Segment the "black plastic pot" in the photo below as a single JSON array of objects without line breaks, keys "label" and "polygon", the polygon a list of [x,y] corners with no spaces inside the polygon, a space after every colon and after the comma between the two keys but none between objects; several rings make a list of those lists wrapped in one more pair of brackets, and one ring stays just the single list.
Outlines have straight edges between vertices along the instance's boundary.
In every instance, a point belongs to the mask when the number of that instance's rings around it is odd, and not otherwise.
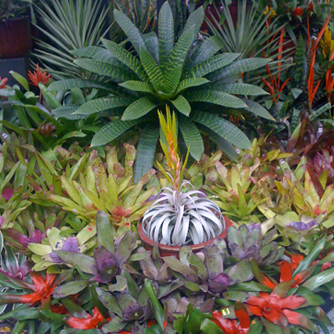
[{"label": "black plastic pot", "polygon": [[30,25],[29,17],[24,17],[9,19],[4,19],[0,20],[0,58],[6,59],[23,57],[28,54],[32,44],[31,40]]}]

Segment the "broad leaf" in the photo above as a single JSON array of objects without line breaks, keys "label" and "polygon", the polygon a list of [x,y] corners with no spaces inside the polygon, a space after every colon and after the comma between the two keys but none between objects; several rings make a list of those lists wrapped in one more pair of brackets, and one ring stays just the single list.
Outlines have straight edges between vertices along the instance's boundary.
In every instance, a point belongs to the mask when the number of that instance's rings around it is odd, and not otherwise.
[{"label": "broad leaf", "polygon": [[138,59],[134,56],[128,51],[115,42],[104,39],[102,39],[102,41],[105,46],[110,53],[114,56],[121,62],[133,71],[140,79],[144,80],[146,77],[144,70]]},{"label": "broad leaf", "polygon": [[146,48],[144,41],[141,34],[138,29],[133,23],[127,16],[127,15],[123,13],[116,9],[114,11],[114,18],[115,20],[127,36],[129,40],[132,44],[136,50],[137,54],[140,54],[140,48]]},{"label": "broad leaf", "polygon": [[[161,90],[164,79],[163,73],[152,56],[146,50],[141,48],[140,51],[140,58],[142,63],[151,83],[156,91],[157,93]],[[163,93],[167,93],[164,90]]]},{"label": "broad leaf", "polygon": [[256,115],[269,120],[274,121],[275,121],[275,118],[263,107],[258,103],[254,101],[245,98],[241,98],[247,105],[248,106],[247,111],[251,112]]},{"label": "broad leaf", "polygon": [[104,98],[100,98],[89,101],[84,104],[77,109],[74,113],[74,115],[79,114],[88,115],[102,111],[103,111],[119,107],[125,107],[132,103],[134,100],[134,98],[122,97],[114,97],[106,98],[108,97]]},{"label": "broad leaf", "polygon": [[226,93],[240,95],[246,95],[255,96],[268,95],[268,93],[262,89],[262,88],[255,85],[240,83],[231,83],[233,84],[228,84],[214,85],[214,89],[222,91]]},{"label": "broad leaf", "polygon": [[174,21],[171,9],[169,4],[166,0],[159,13],[158,32],[159,30],[159,65],[162,70],[163,71],[173,50],[174,42]]},{"label": "broad leaf", "polygon": [[250,147],[251,143],[247,136],[244,133],[231,123],[221,118],[216,115],[197,111],[197,112],[192,114],[191,117],[194,122],[199,123],[203,125],[217,134],[223,138],[231,144],[236,146],[242,149],[246,149]]},{"label": "broad leaf", "polygon": [[68,80],[64,80],[56,81],[52,82],[48,88],[49,91],[65,91],[70,90],[76,88],[95,88],[109,91],[113,90],[110,85],[111,84],[106,84],[102,83],[99,81],[88,80],[82,79],[66,79]]},{"label": "broad leaf", "polygon": [[212,57],[220,50],[219,39],[217,36],[212,36],[212,37],[205,39],[197,48],[193,53],[191,56],[190,63],[191,61],[191,66],[193,67],[197,65],[206,61]]},{"label": "broad leaf", "polygon": [[248,108],[247,104],[239,98],[229,94],[222,92],[214,90],[203,89],[203,90],[198,89],[185,93],[185,96],[189,102],[206,102],[223,106],[231,108]]},{"label": "broad leaf", "polygon": [[199,131],[193,122],[188,118],[181,115],[179,117],[179,127],[186,145],[189,148],[191,156],[196,160],[199,161],[201,158],[204,152],[204,146],[202,137]]},{"label": "broad leaf", "polygon": [[153,102],[152,101],[149,97],[142,97],[134,102],[126,108],[122,116],[122,120],[125,121],[134,120],[140,118],[145,115],[158,106],[158,105]]},{"label": "broad leaf", "polygon": [[209,83],[210,81],[204,78],[187,78],[189,79],[182,80],[177,88],[177,90],[176,94],[178,94],[182,91],[191,87],[200,86]]},{"label": "broad leaf", "polygon": [[171,100],[172,103],[177,110],[181,113],[187,116],[189,116],[189,115],[191,111],[191,107],[188,101],[183,97],[185,96],[179,95],[175,100]]},{"label": "broad leaf", "polygon": [[155,154],[156,146],[159,136],[159,130],[156,125],[152,124],[148,124],[141,133],[137,148],[137,156],[145,158],[140,158],[136,160],[134,170],[134,183],[136,183],[140,180],[142,176],[152,168],[154,160]]},{"label": "broad leaf", "polygon": [[119,119],[104,125],[95,135],[92,140],[91,145],[93,147],[104,145],[110,142],[118,137],[126,131],[138,123],[137,121],[128,121],[126,122]]},{"label": "broad leaf", "polygon": [[73,115],[73,113],[81,106],[79,105],[65,105],[58,108],[52,110],[52,115],[53,115],[58,118],[64,117],[65,118],[71,120],[84,119],[88,116],[84,115]]},{"label": "broad leaf", "polygon": [[119,84],[119,86],[120,86],[127,89],[135,91],[146,92],[153,94],[155,94],[155,93],[152,87],[149,83],[141,81],[137,81],[131,80],[132,81],[127,81],[123,83]]},{"label": "broad leaf", "polygon": [[91,72],[101,75],[110,77],[115,80],[119,80],[124,81],[129,80],[136,79],[136,77],[134,73],[124,71],[124,69],[122,69],[117,66],[113,66],[109,63],[98,61],[91,59],[78,59],[74,61],[74,63],[83,68]]},{"label": "broad leaf", "polygon": [[197,77],[202,77],[210,73],[225,67],[230,64],[241,55],[237,53],[225,53],[213,57],[197,65],[184,75],[184,78]]}]

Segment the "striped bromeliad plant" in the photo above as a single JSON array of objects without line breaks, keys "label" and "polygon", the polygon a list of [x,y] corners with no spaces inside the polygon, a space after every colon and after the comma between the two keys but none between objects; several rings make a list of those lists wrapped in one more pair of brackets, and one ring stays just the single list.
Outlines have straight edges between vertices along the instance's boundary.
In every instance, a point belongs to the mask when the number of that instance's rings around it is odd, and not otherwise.
[{"label": "striped bromeliad plant", "polygon": [[223,150],[228,155],[235,157],[234,145],[240,148],[250,147],[250,142],[246,135],[235,126],[220,116],[228,113],[232,110],[247,111],[268,119],[273,119],[269,112],[254,101],[245,97],[268,94],[259,87],[239,82],[240,74],[265,66],[271,60],[260,58],[238,59],[240,55],[236,53],[218,54],[220,47],[215,37],[197,40],[198,35],[204,16],[203,8],[199,8],[190,15],[181,34],[176,38],[177,33],[174,29],[174,20],[170,6],[167,1],[159,12],[158,37],[155,32],[142,35],[126,15],[117,10],[114,11],[114,18],[127,36],[132,48],[128,51],[121,45],[103,38],[103,47],[89,47],[75,51],[76,56],[81,57],[74,62],[88,71],[99,74],[107,78],[104,83],[78,79],[65,80],[52,83],[50,90],[66,91],[75,88],[95,88],[100,90],[98,97],[86,103],[62,107],[54,110],[55,115],[61,111],[63,116],[67,113],[69,118],[85,118],[92,114],[100,116],[115,117],[112,122],[108,121],[96,134],[92,141],[92,146],[100,146],[108,143],[136,125],[140,125],[143,129],[138,146],[138,155],[147,157],[137,161],[135,169],[135,182],[152,167],[156,145],[159,135],[159,124],[155,111],[165,103],[176,108],[179,128],[186,146],[190,146],[190,156],[199,161],[204,151],[204,146],[200,131],[207,133]]}]

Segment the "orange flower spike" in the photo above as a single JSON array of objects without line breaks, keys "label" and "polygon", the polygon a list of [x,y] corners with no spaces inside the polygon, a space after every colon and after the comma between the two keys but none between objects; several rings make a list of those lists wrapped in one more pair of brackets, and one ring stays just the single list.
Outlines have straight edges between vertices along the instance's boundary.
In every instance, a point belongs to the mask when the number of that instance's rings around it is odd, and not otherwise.
[{"label": "orange flower spike", "polygon": [[6,88],[6,84],[8,80],[8,78],[3,78],[2,80],[0,75],[0,89],[5,89]]},{"label": "orange flower spike", "polygon": [[86,318],[66,317],[63,321],[72,328],[86,330],[91,329],[95,329],[97,328],[99,323],[103,321],[105,319],[96,306],[94,308],[93,316],[92,316],[88,314]]},{"label": "orange flower spike", "polygon": [[44,72],[39,69],[39,65],[37,64],[34,72],[28,71],[28,78],[31,85],[39,87],[38,86],[38,84],[41,82],[45,85],[50,81],[51,77],[51,75]]}]

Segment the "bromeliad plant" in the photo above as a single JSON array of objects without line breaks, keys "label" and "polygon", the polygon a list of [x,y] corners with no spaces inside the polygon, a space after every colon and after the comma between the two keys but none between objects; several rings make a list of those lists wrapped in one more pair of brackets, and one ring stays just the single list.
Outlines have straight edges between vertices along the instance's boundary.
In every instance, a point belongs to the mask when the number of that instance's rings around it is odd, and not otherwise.
[{"label": "bromeliad plant", "polygon": [[195,190],[187,191],[186,184],[190,183],[183,180],[183,174],[188,159],[189,149],[183,164],[178,153],[177,129],[175,112],[172,117],[169,109],[167,106],[166,115],[166,120],[161,112],[159,112],[160,125],[166,141],[160,140],[161,146],[166,157],[168,169],[166,170],[158,163],[159,168],[172,186],[172,189],[168,188],[163,188],[158,198],[144,215],[142,224],[144,233],[152,240],[156,242],[168,245],[176,245],[199,244],[210,240],[220,235],[223,231],[225,227],[225,222],[220,210],[216,204],[206,198],[202,192]]},{"label": "bromeliad plant", "polygon": [[[271,60],[260,58],[237,60],[240,55],[235,53],[217,54],[220,48],[213,37],[197,42],[196,38],[203,21],[204,12],[202,7],[193,12],[189,17],[181,35],[175,44],[174,22],[172,12],[167,1],[161,9],[159,16],[159,38],[155,33],[141,34],[125,14],[115,10],[113,17],[126,34],[134,49],[135,55],[116,43],[103,39],[104,48],[86,48],[76,51],[76,55],[82,57],[74,62],[88,71],[110,77],[112,83],[106,84],[83,80],[66,80],[53,83],[48,89],[62,91],[74,88],[93,87],[99,88],[103,96],[82,105],[75,110],[75,115],[89,115],[107,111],[109,116],[122,116],[103,126],[93,138],[91,146],[100,146],[108,143],[136,125],[147,123],[143,130],[138,147],[139,154],[148,157],[137,164],[135,181],[139,179],[153,165],[154,155],[159,134],[156,110],[167,103],[174,106],[178,117],[178,126],[193,158],[199,160],[205,150],[200,130],[208,133],[227,154],[233,150],[232,144],[244,149],[250,146],[249,138],[234,125],[219,116],[223,114],[228,114],[230,109],[246,110],[262,117],[272,120],[272,116],[261,106],[243,96],[251,96],[266,95],[265,91],[259,87],[236,82],[241,74],[264,66]],[[205,107],[204,102],[211,106]]]}]

